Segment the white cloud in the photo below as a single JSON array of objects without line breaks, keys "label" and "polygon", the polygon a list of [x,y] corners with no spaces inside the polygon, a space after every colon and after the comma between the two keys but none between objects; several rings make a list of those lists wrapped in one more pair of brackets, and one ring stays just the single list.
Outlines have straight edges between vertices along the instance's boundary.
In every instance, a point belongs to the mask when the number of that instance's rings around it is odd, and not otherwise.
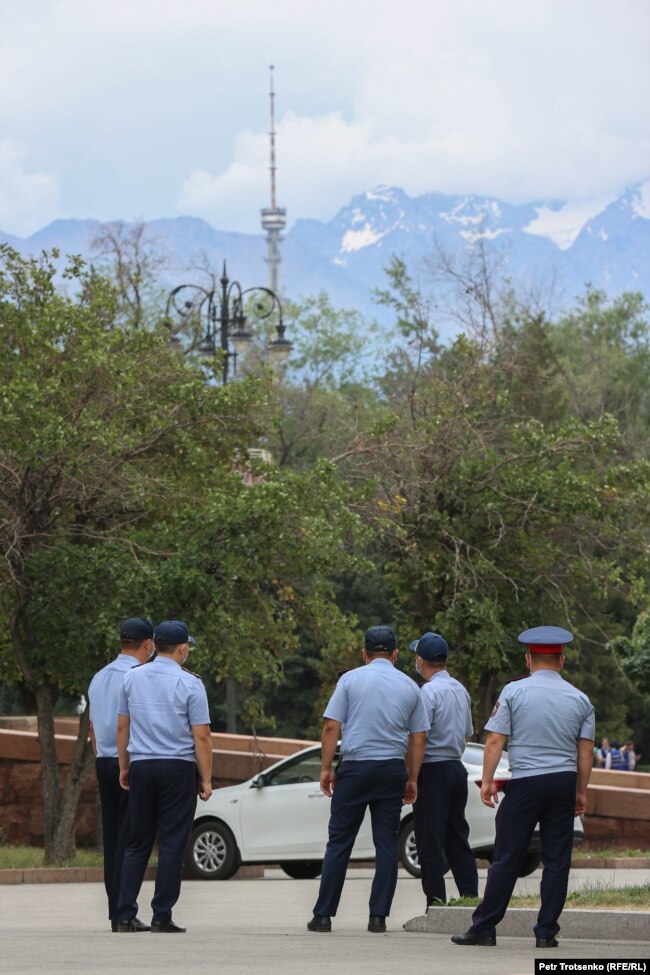
[{"label": "white cloud", "polygon": [[5,139],[0,141],[0,229],[9,230],[19,236],[27,236],[58,215],[59,201],[59,191],[56,178],[53,174],[38,172],[27,172],[25,164],[26,150],[24,146]]},{"label": "white cloud", "polygon": [[329,217],[353,195],[377,184],[396,184],[415,194],[432,191],[491,195],[512,202],[551,199],[588,199],[619,190],[648,176],[650,149],[650,58],[650,5],[644,0],[423,0],[242,0],[226,6],[209,0],[0,0],[2,27],[0,34],[0,125],[14,140],[28,145],[33,170],[59,173],[62,210],[66,215],[152,217],[183,211],[202,216],[227,229],[259,229],[258,209],[268,203],[267,64],[275,61],[278,117],[278,202],[288,208],[290,218]]}]

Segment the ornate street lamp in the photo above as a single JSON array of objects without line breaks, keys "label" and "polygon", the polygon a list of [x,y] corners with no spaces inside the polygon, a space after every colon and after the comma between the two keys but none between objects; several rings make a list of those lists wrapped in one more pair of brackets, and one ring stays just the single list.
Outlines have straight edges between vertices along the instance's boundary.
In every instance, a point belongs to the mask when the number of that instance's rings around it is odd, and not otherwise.
[{"label": "ornate street lamp", "polygon": [[[244,357],[253,337],[248,327],[244,301],[247,295],[256,295],[257,299],[253,306],[256,321],[260,322],[277,315],[276,337],[268,343],[267,351],[275,368],[281,368],[285,363],[292,349],[292,344],[285,336],[286,328],[282,319],[282,304],[277,294],[267,287],[259,286],[242,290],[239,282],[228,279],[225,260],[219,288],[208,289],[197,284],[182,284],[173,289],[168,297],[165,318],[171,330],[173,326],[171,319],[172,312],[180,319],[181,327],[194,319],[205,323],[203,335],[197,348],[198,353],[207,360],[211,360],[219,349],[223,355],[222,380],[226,384],[230,378],[232,361],[232,375],[237,374],[237,361]],[[170,342],[180,345],[180,339],[177,331],[172,334]]]},{"label": "ornate street lamp", "polygon": [[[180,347],[182,342],[177,332],[192,321],[205,322],[203,333],[198,346],[193,346],[188,351],[196,350],[204,360],[211,362],[219,349],[222,354],[222,381],[225,385],[230,377],[230,362],[234,363],[231,374],[236,375],[238,360],[242,361],[253,338],[244,310],[245,296],[256,294],[258,299],[253,306],[256,321],[261,322],[277,314],[276,337],[266,345],[273,367],[279,371],[284,365],[292,349],[292,344],[285,336],[281,302],[276,293],[267,287],[259,286],[243,290],[238,282],[229,280],[224,259],[219,291],[215,286],[210,290],[202,286],[193,284],[181,284],[170,292],[166,305],[165,320],[170,330],[170,343]],[[228,733],[236,733],[236,684],[232,677],[225,679],[226,691],[226,729]],[[179,329],[173,331],[172,312],[180,319]]]}]

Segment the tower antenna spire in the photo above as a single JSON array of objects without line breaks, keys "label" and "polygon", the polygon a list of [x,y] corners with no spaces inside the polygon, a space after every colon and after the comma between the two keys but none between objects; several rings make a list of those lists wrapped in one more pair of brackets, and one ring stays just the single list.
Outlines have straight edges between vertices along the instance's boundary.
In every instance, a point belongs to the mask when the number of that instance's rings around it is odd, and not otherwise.
[{"label": "tower antenna spire", "polygon": [[267,255],[265,259],[269,270],[269,288],[277,294],[280,295],[280,266],[281,262],[280,245],[282,241],[282,232],[286,226],[286,209],[277,206],[276,189],[276,176],[277,170],[275,138],[276,140],[275,118],[274,66],[270,65],[270,168],[270,184],[271,194],[270,207],[261,209],[261,225],[266,234],[267,246]]},{"label": "tower antenna spire", "polygon": [[275,103],[274,80],[274,66],[270,64],[270,149],[270,165],[271,187],[271,208],[276,209],[276,172],[277,168],[276,164],[275,147]]}]

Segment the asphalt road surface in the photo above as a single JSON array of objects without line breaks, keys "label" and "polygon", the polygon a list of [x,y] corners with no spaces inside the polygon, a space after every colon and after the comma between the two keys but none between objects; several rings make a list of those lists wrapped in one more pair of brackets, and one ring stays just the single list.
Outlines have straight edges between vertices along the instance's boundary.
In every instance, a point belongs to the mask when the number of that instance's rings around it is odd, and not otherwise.
[{"label": "asphalt road surface", "polygon": [[[533,975],[535,957],[581,960],[600,959],[639,961],[650,956],[650,943],[564,940],[558,950],[539,952],[531,938],[498,937],[496,948],[461,948],[450,943],[448,935],[404,933],[402,923],[424,911],[420,882],[401,874],[386,935],[372,935],[366,929],[371,870],[350,870],[332,934],[314,934],[306,930],[319,881],[292,881],[279,871],[268,871],[263,879],[235,879],[225,882],[185,881],[173,918],[188,927],[186,935],[112,935],[106,916],[105,895],[101,884],[31,884],[0,887],[0,971],[6,975],[131,975],[179,975],[249,975],[395,975],[401,973],[452,975]],[[650,879],[647,871],[579,871],[572,872],[572,886],[642,883]],[[149,882],[144,885],[140,902],[140,916],[148,921],[153,885]],[[535,890],[539,880],[538,874],[522,881],[519,889]]]}]

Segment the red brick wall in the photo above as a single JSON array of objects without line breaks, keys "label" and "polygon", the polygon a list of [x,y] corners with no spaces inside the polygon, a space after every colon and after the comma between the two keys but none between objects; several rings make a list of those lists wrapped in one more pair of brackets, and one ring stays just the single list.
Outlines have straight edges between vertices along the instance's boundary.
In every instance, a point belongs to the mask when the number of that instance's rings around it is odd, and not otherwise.
[{"label": "red brick wall", "polygon": [[[43,847],[43,818],[40,749],[34,717],[19,718],[0,718],[0,842]],[[254,738],[240,735],[213,735],[214,775],[212,785],[216,788],[245,781],[285,756],[309,746],[313,742],[289,739]],[[98,800],[94,769],[85,783],[76,812],[76,841],[79,846],[96,846],[98,834]],[[57,752],[60,764],[60,782],[64,781],[71,757],[78,721],[71,719],[57,719]]]}]

